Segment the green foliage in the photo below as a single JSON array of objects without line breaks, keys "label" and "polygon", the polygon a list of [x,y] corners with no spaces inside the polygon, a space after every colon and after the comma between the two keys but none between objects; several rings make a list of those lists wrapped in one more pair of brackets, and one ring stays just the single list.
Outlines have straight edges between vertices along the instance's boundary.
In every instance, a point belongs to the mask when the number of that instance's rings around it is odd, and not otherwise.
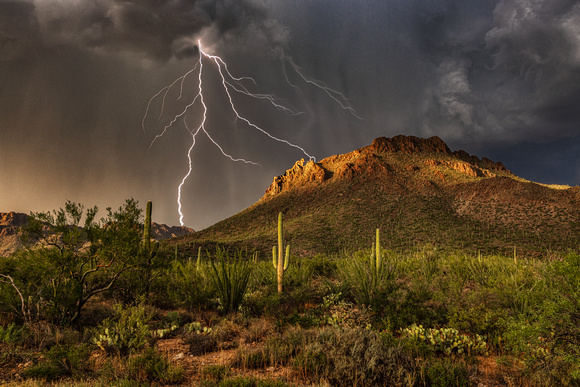
[{"label": "green foliage", "polygon": [[0,326],[0,343],[11,344],[15,344],[21,341],[24,331],[23,327],[19,326],[14,323],[12,323],[4,327]]},{"label": "green foliage", "polygon": [[89,371],[89,347],[86,345],[78,345],[70,346],[56,345],[49,350],[42,361],[35,365],[23,371],[22,375],[27,378],[41,379],[45,381],[53,381],[65,377],[79,378]]},{"label": "green foliage", "polygon": [[323,298],[323,302],[320,307],[323,312],[322,323],[337,328],[341,328],[370,327],[372,318],[372,311],[364,305],[357,307],[352,303],[343,299],[341,293],[335,294],[334,293],[328,295]]},{"label": "green foliage", "polygon": [[258,379],[254,377],[249,377],[237,376],[239,377],[229,378],[225,379],[218,382],[210,381],[206,381],[201,384],[202,387],[288,387],[292,385],[282,382],[282,381]]},{"label": "green foliage", "polygon": [[393,301],[391,298],[399,287],[396,281],[397,273],[394,263],[384,262],[378,267],[374,265],[369,265],[368,256],[364,252],[360,252],[350,259],[344,261],[339,270],[339,275],[351,288],[355,299],[358,304],[368,306],[375,311],[380,311],[388,308]]},{"label": "green foliage", "polygon": [[216,351],[218,348],[218,342],[215,336],[211,334],[211,328],[205,327],[203,331],[196,331],[187,333],[184,338],[184,342],[189,345],[189,355],[197,356]]},{"label": "green foliage", "polygon": [[466,365],[458,362],[454,363],[449,361],[445,362],[438,361],[428,366],[426,372],[428,381],[430,386],[435,387],[448,387],[452,386],[459,387],[465,387],[469,386],[469,372]]},{"label": "green foliage", "polygon": [[461,355],[465,354],[470,355],[487,354],[487,344],[482,336],[461,333],[453,328],[425,328],[422,326],[413,325],[402,330],[402,335],[416,341],[424,343],[431,347],[435,353],[441,353],[447,355],[456,354]]},{"label": "green foliage", "polygon": [[231,374],[231,370],[228,366],[222,365],[209,365],[202,368],[200,372],[204,378],[208,378],[218,381],[220,381]]},{"label": "green foliage", "polygon": [[306,370],[315,370],[332,385],[337,386],[369,385],[381,385],[400,386],[413,385],[416,381],[416,372],[418,368],[413,358],[405,353],[401,347],[388,337],[366,329],[352,329],[321,331],[313,342],[306,347],[305,351],[313,360],[307,360],[307,357],[302,357]]},{"label": "green foliage", "polygon": [[164,271],[158,282],[160,283],[156,288],[165,298],[165,302],[174,307],[182,307],[190,311],[202,309],[209,309],[216,306],[212,299],[215,297],[216,291],[211,278],[211,264],[207,263],[199,263],[188,260],[184,262],[174,260],[168,269]]},{"label": "green foliage", "polygon": [[244,257],[242,252],[238,250],[234,257],[230,258],[224,249],[217,248],[216,255],[218,262],[217,267],[213,259],[211,260],[212,274],[212,278],[215,284],[221,307],[224,313],[234,312],[238,310],[242,303],[246,294],[252,269],[250,262]]},{"label": "green foliage", "polygon": [[180,367],[172,366],[166,358],[160,354],[153,348],[148,348],[141,354],[135,355],[129,359],[127,370],[130,377],[141,384],[148,383],[175,384],[179,383],[184,379],[183,371]]},{"label": "green foliage", "polygon": [[[85,211],[82,205],[67,201],[63,210],[43,213],[32,213],[24,230],[25,239],[35,237],[44,242],[44,248],[22,252],[23,261],[15,263],[14,272],[25,266],[28,271],[37,263],[43,271],[37,272],[33,269],[33,278],[39,286],[29,293],[25,282],[29,279],[14,275],[14,289],[18,288],[22,294],[22,299],[27,300],[32,296],[34,306],[25,305],[19,309],[28,308],[28,314],[42,314],[46,317],[61,322],[75,322],[80,317],[83,307],[91,298],[112,288],[118,279],[128,271],[137,268],[139,264],[140,219],[141,213],[135,200],[129,198],[124,205],[114,212],[108,207],[106,218],[96,221],[98,210],[96,206]],[[83,217],[85,221],[80,228]]]},{"label": "green foliage", "polygon": [[115,308],[115,316],[105,320],[96,328],[92,332],[92,342],[102,349],[110,353],[116,353],[123,355],[137,351],[145,347],[148,341],[151,336],[149,324],[152,316],[147,310],[146,305],[140,304],[129,308],[125,308],[119,304]]}]

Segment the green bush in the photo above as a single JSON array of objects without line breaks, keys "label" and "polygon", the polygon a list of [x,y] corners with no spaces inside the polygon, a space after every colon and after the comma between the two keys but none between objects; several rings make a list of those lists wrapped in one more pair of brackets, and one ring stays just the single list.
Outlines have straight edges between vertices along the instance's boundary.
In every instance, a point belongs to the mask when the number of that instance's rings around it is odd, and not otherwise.
[{"label": "green bush", "polygon": [[97,207],[90,208],[85,211],[84,206],[69,201],[65,202],[65,207],[57,211],[42,213],[31,213],[23,230],[23,240],[42,241],[42,247],[22,250],[10,259],[0,261],[0,311],[10,313],[27,322],[45,319],[58,324],[72,324],[77,323],[87,303],[97,295],[109,293],[125,280],[125,277],[140,272],[152,273],[155,267],[149,259],[145,257],[140,248],[142,228],[141,220],[141,211],[137,206],[137,201],[130,199],[115,212],[108,208],[106,217],[98,221],[96,217],[98,212]]},{"label": "green bush", "polygon": [[242,251],[237,251],[233,258],[229,257],[225,250],[217,248],[216,257],[218,263],[217,267],[213,259],[211,262],[212,272],[212,279],[215,285],[222,310],[225,314],[237,311],[241,305],[248,289],[248,285],[252,269],[252,264],[249,260],[244,258]]},{"label": "green bush", "polygon": [[4,327],[0,327],[0,343],[15,344],[21,341],[23,334],[24,330],[22,326],[17,326],[14,322]]},{"label": "green bush", "polygon": [[145,347],[151,335],[148,323],[151,319],[151,314],[143,303],[129,308],[125,308],[119,304],[115,306],[115,316],[105,320],[96,328],[92,330],[92,342],[104,350],[110,353],[116,353],[123,355],[139,350]]},{"label": "green bush", "polygon": [[230,378],[222,380],[218,382],[206,381],[201,384],[202,387],[288,387],[292,385],[285,383],[281,381],[271,380],[265,380],[259,379],[252,377],[241,377]]},{"label": "green bush", "polygon": [[433,387],[465,387],[469,386],[469,372],[467,367],[464,363],[441,362],[436,362],[427,368],[426,374],[429,385]]},{"label": "green bush", "polygon": [[175,384],[179,383],[184,379],[183,370],[179,367],[172,366],[166,358],[160,354],[153,348],[147,348],[144,353],[134,356],[129,359],[127,370],[130,377],[142,384],[148,382],[167,384]]},{"label": "green bush", "polygon": [[227,366],[223,365],[209,365],[202,368],[200,372],[203,377],[212,379],[216,381],[221,381],[231,373],[231,369]]},{"label": "green bush", "polygon": [[394,294],[398,289],[400,285],[396,282],[397,272],[394,262],[385,259],[379,267],[375,266],[368,251],[361,251],[349,259],[344,260],[343,265],[340,266],[339,273],[340,278],[349,285],[356,301],[358,304],[369,306],[373,311],[380,312],[392,308],[394,302],[393,298]]},{"label": "green bush", "polygon": [[213,335],[192,332],[187,334],[184,338],[184,342],[190,346],[189,354],[196,356],[205,354],[211,352],[218,350],[218,343],[216,339]]},{"label": "green bush", "polygon": [[42,361],[35,365],[23,371],[22,375],[26,378],[30,378],[41,379],[47,381],[53,381],[65,377],[78,378],[84,376],[90,371],[89,362],[89,358],[90,350],[88,345],[74,345],[70,346],[56,345],[49,350]]},{"label": "green bush", "polygon": [[175,306],[185,308],[191,311],[202,309],[209,309],[215,307],[213,300],[216,293],[209,274],[211,267],[208,263],[203,263],[198,264],[193,261],[182,262],[174,260],[168,270],[164,272],[158,286],[157,291],[167,298],[167,302]]},{"label": "green bush", "polygon": [[349,329],[341,331],[337,331],[332,340],[328,342],[326,354],[329,361],[325,377],[332,385],[342,386],[363,385],[386,385],[397,386],[408,385],[413,383],[415,366],[413,358],[406,354],[401,347],[372,331],[364,329]]}]

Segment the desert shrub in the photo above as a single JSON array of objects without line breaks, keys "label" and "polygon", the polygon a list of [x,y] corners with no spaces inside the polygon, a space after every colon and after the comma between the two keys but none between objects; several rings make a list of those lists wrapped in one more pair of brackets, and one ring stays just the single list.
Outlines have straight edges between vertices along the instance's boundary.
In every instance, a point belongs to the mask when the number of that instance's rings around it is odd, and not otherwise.
[{"label": "desert shrub", "polygon": [[263,287],[257,290],[251,291],[248,293],[241,311],[244,315],[249,316],[257,317],[265,315],[270,316],[280,314],[280,296],[275,289],[274,285],[267,287]]},{"label": "desert shrub", "polygon": [[215,285],[221,308],[225,314],[237,311],[241,305],[248,289],[248,285],[251,273],[253,268],[251,262],[243,257],[243,251],[237,251],[233,258],[229,257],[225,250],[217,248],[216,252],[217,266],[212,258],[211,263],[211,277]]},{"label": "desert shrub", "polygon": [[144,348],[151,336],[149,325],[152,315],[145,305],[141,303],[128,309],[119,304],[115,305],[115,316],[105,319],[99,326],[91,330],[92,336],[92,342],[102,349],[110,353],[116,353],[124,355]]},{"label": "desert shrub", "polygon": [[475,333],[489,337],[497,337],[505,331],[506,321],[513,315],[512,311],[504,300],[502,295],[498,293],[496,289],[475,289],[463,293],[457,297],[452,297],[447,304],[449,321],[448,325],[453,328],[463,331]]},{"label": "desert shrub", "polygon": [[580,386],[580,364],[574,359],[568,358],[551,354],[547,354],[543,356],[534,358],[531,362],[529,358],[526,364],[526,368],[524,372],[525,376],[529,379],[532,385],[544,387],[553,386]]},{"label": "desert shrub", "polygon": [[157,290],[160,294],[167,298],[167,302],[177,306],[185,308],[189,310],[208,309],[215,306],[213,300],[215,293],[215,289],[212,285],[210,277],[208,273],[211,268],[209,264],[201,262],[199,264],[192,260],[184,262],[174,260],[168,270],[163,274]]},{"label": "desert shrub", "polygon": [[210,381],[203,382],[201,385],[203,387],[288,387],[292,385],[282,382],[282,381],[258,379],[254,377],[244,377],[240,376],[238,377],[230,378],[222,380],[218,382]]},{"label": "desert shrub", "polygon": [[200,370],[200,374],[205,378],[209,378],[218,382],[222,380],[231,374],[231,370],[228,366],[224,365],[207,365]]},{"label": "desert shrub", "polygon": [[426,374],[429,385],[433,387],[448,387],[452,386],[461,387],[465,387],[469,386],[469,371],[467,367],[464,363],[448,361],[436,361],[427,367]]},{"label": "desert shrub", "polygon": [[240,335],[242,327],[234,321],[226,318],[223,318],[212,327],[212,331],[215,336],[220,342],[226,341],[232,341],[237,339]]},{"label": "desert shrub", "polygon": [[196,356],[201,355],[218,350],[218,342],[215,336],[210,334],[206,334],[200,333],[192,332],[185,335],[184,342],[190,346],[189,354]]},{"label": "desert shrub", "polygon": [[237,351],[232,363],[232,365],[250,369],[255,369],[284,364],[290,364],[293,358],[302,352],[308,343],[314,335],[312,331],[307,330],[297,327],[289,327],[282,335],[278,334],[267,339],[263,347],[253,348],[241,348]]},{"label": "desert shrub", "polygon": [[23,371],[22,375],[27,378],[41,379],[47,381],[51,381],[66,377],[77,378],[85,375],[90,370],[89,363],[89,345],[73,345],[71,346],[57,345],[51,348],[45,355],[44,359],[35,365]]},{"label": "desert shrub", "polygon": [[248,326],[242,331],[241,336],[246,343],[261,342],[274,333],[275,327],[271,320],[264,318],[260,318],[251,320]]},{"label": "desert shrub", "polygon": [[[323,333],[317,337],[316,343],[306,347],[306,352],[310,351],[315,354],[322,364],[316,364],[317,368],[322,368],[322,375],[331,385],[342,386],[365,385],[386,385],[395,386],[410,385],[415,382],[415,371],[417,367],[413,358],[405,353],[401,347],[390,336],[386,336],[370,330],[357,328],[357,329],[332,330],[330,335]],[[308,368],[312,369],[313,365],[309,363]]]},{"label": "desert shrub", "polygon": [[257,348],[250,348],[242,347],[237,350],[234,356],[231,361],[231,365],[234,367],[240,367],[246,369],[259,369],[269,367],[271,363],[270,352],[266,349],[261,347]]},{"label": "desert shrub", "polygon": [[153,348],[148,348],[141,354],[135,355],[129,359],[127,370],[130,377],[142,384],[149,382],[167,384],[176,384],[181,382],[184,378],[183,371],[180,367],[172,366],[166,358],[160,354]]},{"label": "desert shrub", "polygon": [[385,258],[382,263],[378,268],[373,264],[368,251],[361,251],[349,259],[344,260],[342,265],[339,270],[339,275],[350,287],[355,300],[358,304],[368,306],[377,313],[393,307],[394,302],[393,297],[400,285],[396,282],[397,274],[395,263]]},{"label": "desert shrub", "polygon": [[23,336],[24,328],[15,324],[16,323],[12,323],[4,327],[0,326],[0,343],[11,344],[15,344],[20,342]]},{"label": "desert shrub", "polygon": [[305,264],[310,267],[313,275],[323,277],[330,277],[336,274],[338,265],[336,259],[331,259],[325,255],[319,254],[314,257],[310,259],[305,259]]},{"label": "desert shrub", "polygon": [[341,293],[336,294],[330,294],[324,297],[323,298],[323,302],[320,306],[322,313],[322,315],[320,319],[322,324],[327,324],[336,328],[343,328],[348,327],[352,328],[357,327],[369,327],[372,320],[372,312],[366,305],[357,306],[350,302],[343,299]]},{"label": "desert shrub", "polygon": [[0,257],[0,314],[4,314],[12,320],[18,320],[22,322],[33,322],[44,319],[58,320],[58,309],[61,302],[59,293],[55,291],[50,279],[57,275],[53,266],[49,260],[45,251],[39,250],[22,250],[8,258]]}]

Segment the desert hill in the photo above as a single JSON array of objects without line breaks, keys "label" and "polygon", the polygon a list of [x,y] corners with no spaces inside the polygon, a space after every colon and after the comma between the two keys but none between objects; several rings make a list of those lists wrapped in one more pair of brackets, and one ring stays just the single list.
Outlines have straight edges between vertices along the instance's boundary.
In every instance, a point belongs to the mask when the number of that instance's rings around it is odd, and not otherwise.
[{"label": "desert hill", "polygon": [[294,255],[311,256],[321,253],[330,254],[370,247],[375,228],[380,227],[384,246],[395,251],[423,248],[454,249],[512,254],[515,246],[518,255],[538,256],[577,247],[580,243],[580,188],[553,187],[526,181],[514,175],[501,163],[470,155],[463,151],[451,151],[438,136],[425,139],[412,136],[397,136],[392,138],[378,138],[370,145],[346,154],[332,156],[317,162],[300,160],[282,175],[276,177],[261,199],[249,208],[202,231],[169,241],[193,255],[199,245],[210,249],[217,244],[260,251],[266,257],[275,241],[277,213],[283,211],[285,219],[286,240],[291,244]]}]

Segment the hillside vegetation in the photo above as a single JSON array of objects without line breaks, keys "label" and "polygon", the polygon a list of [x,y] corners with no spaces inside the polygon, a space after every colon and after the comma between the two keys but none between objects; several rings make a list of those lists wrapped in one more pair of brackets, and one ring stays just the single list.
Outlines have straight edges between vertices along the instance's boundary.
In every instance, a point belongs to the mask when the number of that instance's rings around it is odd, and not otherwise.
[{"label": "hillside vegetation", "polygon": [[425,139],[414,137],[398,136],[390,139],[378,138],[370,145],[347,154],[329,157],[316,163],[299,161],[283,175],[276,178],[259,201],[247,209],[204,230],[172,241],[193,255],[198,246],[210,247],[216,244],[254,249],[267,256],[274,241],[276,214],[283,211],[287,226],[287,236],[296,255],[336,254],[345,251],[353,252],[370,245],[374,229],[380,227],[384,235],[384,245],[395,251],[412,251],[421,246],[430,245],[443,250],[511,254],[515,250],[521,255],[537,257],[580,245],[580,187],[557,188],[526,181],[514,175],[501,164],[471,156],[462,151],[451,152],[445,143],[436,137]]}]

